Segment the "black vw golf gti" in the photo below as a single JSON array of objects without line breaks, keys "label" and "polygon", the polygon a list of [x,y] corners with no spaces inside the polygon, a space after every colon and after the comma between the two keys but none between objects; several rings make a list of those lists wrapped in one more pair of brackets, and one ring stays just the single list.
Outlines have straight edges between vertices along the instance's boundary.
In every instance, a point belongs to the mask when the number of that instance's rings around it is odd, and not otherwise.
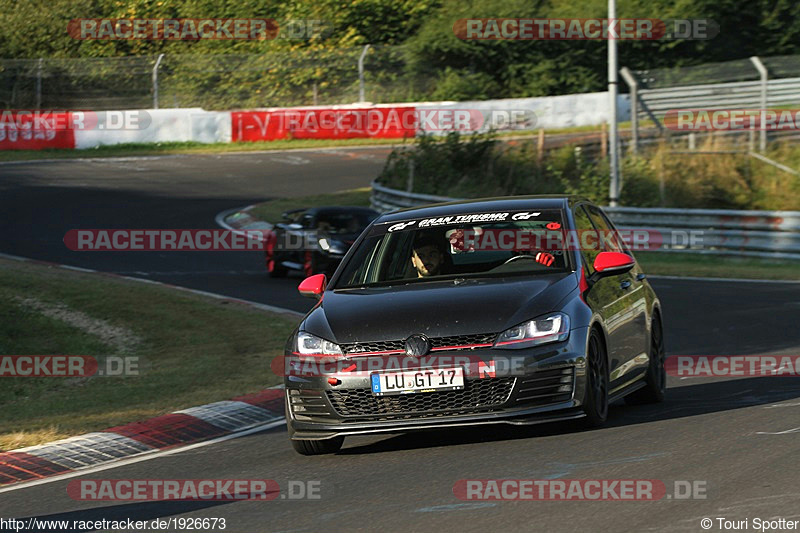
[{"label": "black vw golf gti", "polygon": [[664,349],[661,304],[623,238],[600,208],[579,197],[533,197],[498,198],[438,204],[381,215],[361,234],[329,281],[320,273],[301,282],[300,293],[320,299],[288,340],[284,362],[288,432],[293,446],[300,454],[334,453],[341,448],[345,436],[480,424],[529,424],[579,418],[592,427],[605,423],[609,403],[624,396],[629,403],[662,402],[665,391]]}]

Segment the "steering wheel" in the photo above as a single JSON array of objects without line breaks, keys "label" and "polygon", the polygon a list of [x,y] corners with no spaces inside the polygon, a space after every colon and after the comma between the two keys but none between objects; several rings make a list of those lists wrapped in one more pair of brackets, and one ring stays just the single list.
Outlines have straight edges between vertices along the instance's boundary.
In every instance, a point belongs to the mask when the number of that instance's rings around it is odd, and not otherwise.
[{"label": "steering wheel", "polygon": [[522,254],[524,255],[519,255],[513,256],[504,262],[501,266],[505,265],[517,260],[522,259],[530,259],[536,261],[536,256],[526,255]]}]

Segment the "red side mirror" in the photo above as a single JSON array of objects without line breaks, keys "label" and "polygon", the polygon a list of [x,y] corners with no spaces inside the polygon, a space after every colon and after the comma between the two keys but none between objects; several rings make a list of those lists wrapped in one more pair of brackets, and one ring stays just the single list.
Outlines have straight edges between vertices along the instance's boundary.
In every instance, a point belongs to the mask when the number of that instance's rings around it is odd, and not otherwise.
[{"label": "red side mirror", "polygon": [[327,280],[325,274],[317,274],[309,277],[302,281],[298,287],[300,294],[307,297],[320,298],[325,289]]},{"label": "red side mirror", "polygon": [[629,255],[625,253],[615,252],[601,252],[596,257],[594,263],[594,270],[598,273],[612,275],[623,273],[628,271],[635,266],[635,260]]}]

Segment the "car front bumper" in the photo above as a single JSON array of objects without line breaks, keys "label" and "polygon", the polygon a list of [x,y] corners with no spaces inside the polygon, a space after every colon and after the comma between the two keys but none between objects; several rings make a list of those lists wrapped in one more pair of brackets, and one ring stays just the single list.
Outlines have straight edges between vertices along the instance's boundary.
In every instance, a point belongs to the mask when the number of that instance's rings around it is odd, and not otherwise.
[{"label": "car front bumper", "polygon": [[[293,375],[285,378],[286,391],[285,400],[287,424],[291,438],[312,440],[332,438],[337,436],[394,433],[425,429],[498,423],[524,425],[578,418],[584,415],[581,409],[585,391],[586,361],[586,329],[571,330],[569,339],[561,343],[521,350],[506,350],[492,349],[440,352],[436,361],[470,361],[465,368],[465,385],[463,390],[422,392],[392,396],[373,396],[370,387],[370,372],[339,372],[322,375]],[[482,361],[483,372],[475,371],[478,361]],[[335,378],[336,384],[329,383],[328,378]],[[494,373],[484,370],[494,368]]]}]

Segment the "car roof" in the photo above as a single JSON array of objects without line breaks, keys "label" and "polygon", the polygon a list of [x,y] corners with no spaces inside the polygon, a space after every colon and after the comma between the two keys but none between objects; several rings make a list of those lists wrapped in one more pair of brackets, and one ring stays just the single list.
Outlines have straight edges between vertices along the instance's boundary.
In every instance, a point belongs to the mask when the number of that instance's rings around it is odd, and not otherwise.
[{"label": "car roof", "polygon": [[427,218],[472,213],[484,212],[517,211],[535,209],[541,210],[546,209],[565,209],[580,201],[587,201],[584,197],[565,195],[532,195],[528,196],[512,196],[474,199],[434,204],[394,211],[382,215],[378,222],[389,222],[406,220],[414,218]]}]

